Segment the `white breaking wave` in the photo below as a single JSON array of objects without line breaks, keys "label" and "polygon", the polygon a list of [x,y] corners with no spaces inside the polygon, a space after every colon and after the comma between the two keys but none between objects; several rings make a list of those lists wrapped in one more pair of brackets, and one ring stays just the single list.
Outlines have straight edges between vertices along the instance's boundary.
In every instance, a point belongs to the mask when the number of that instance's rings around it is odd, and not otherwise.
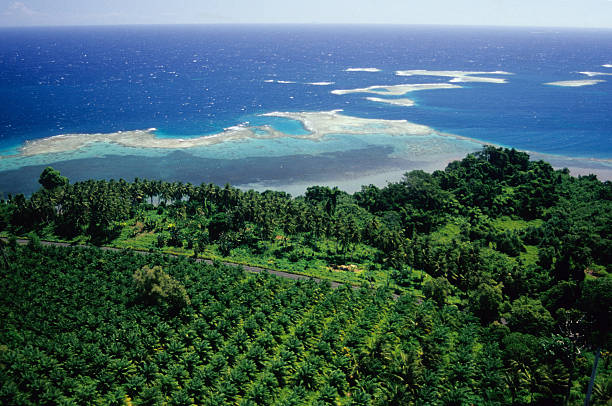
[{"label": "white breaking wave", "polygon": [[394,73],[398,76],[423,76],[446,77],[451,77],[450,82],[456,83],[459,82],[473,82],[496,83],[507,83],[507,80],[503,78],[496,78],[477,76],[478,75],[512,75],[512,73],[504,71],[441,71],[419,70],[399,70]]},{"label": "white breaking wave", "polygon": [[[295,81],[279,80],[267,79],[269,80],[265,80],[262,82],[268,83],[289,84],[294,84],[299,83]],[[320,82],[311,82],[301,83],[301,84],[317,86],[325,86],[332,85],[336,82],[326,82],[322,81]]]},{"label": "white breaking wave", "polygon": [[594,85],[599,83],[606,82],[603,80],[569,80],[567,81],[560,81],[544,83],[546,85],[558,86],[565,87],[578,87]]},{"label": "white breaking wave", "polygon": [[503,78],[490,78],[486,77],[468,76],[464,76],[460,77],[455,77],[449,81],[453,83],[472,82],[493,83],[502,84],[507,83],[507,80]]},{"label": "white breaking wave", "polygon": [[460,86],[449,83],[433,83],[429,84],[412,84],[390,85],[389,86],[383,85],[370,86],[365,88],[347,89],[336,89],[331,91],[332,94],[342,95],[354,93],[368,93],[380,95],[395,96],[400,96],[410,92],[423,90],[446,89],[451,89],[462,88]]},{"label": "white breaking wave", "polygon": [[377,68],[348,68],[344,70],[347,72],[380,72],[381,70]]},{"label": "white breaking wave", "polygon": [[578,72],[581,74],[585,75],[589,77],[602,76],[612,76],[612,73],[596,72],[590,72],[586,71],[588,72]]},{"label": "white breaking wave", "polygon": [[287,84],[292,84],[296,83],[295,81],[277,80],[267,79],[269,80],[264,80],[265,83],[270,83]]},{"label": "white breaking wave", "polygon": [[413,100],[405,98],[397,99],[386,99],[374,97],[366,97],[366,100],[394,105],[408,107],[414,106],[416,104]]}]

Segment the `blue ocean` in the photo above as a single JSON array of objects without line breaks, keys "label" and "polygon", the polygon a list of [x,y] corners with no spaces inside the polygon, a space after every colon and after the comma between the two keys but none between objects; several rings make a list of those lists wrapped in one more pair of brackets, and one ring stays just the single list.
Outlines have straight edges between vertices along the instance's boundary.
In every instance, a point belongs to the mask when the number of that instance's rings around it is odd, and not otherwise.
[{"label": "blue ocean", "polygon": [[440,170],[447,162],[479,149],[485,143],[516,148],[584,174],[591,170],[604,179],[612,174],[612,30],[406,26],[298,26],[215,25],[209,26],[148,26],[28,28],[0,28],[0,194],[35,191],[40,170],[50,164],[73,180],[114,177],[132,180],[135,176],[200,183],[228,183],[257,189],[276,188],[297,193],[309,184],[336,184],[355,191],[363,183],[383,184],[410,169]]}]

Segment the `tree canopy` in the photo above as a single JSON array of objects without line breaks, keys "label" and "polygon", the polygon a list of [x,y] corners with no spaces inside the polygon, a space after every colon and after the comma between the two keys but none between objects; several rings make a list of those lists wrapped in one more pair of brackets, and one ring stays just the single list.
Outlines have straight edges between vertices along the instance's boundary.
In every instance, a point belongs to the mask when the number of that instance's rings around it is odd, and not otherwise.
[{"label": "tree canopy", "polygon": [[[596,356],[602,358],[593,385],[593,404],[604,405],[612,396],[610,357],[610,328],[612,253],[612,182],[601,182],[594,176],[572,176],[522,152],[488,146],[431,174],[416,170],[383,187],[367,185],[354,195],[327,186],[315,186],[295,198],[284,192],[257,192],[210,184],[195,185],[153,180],[89,180],[72,184],[51,167],[40,175],[41,190],[29,196],[18,195],[0,203],[0,233],[10,241],[1,245],[0,329],[0,404],[92,403],[183,404],[492,404],[582,404]],[[283,280],[264,273],[248,276],[240,268],[197,262],[200,257],[298,273],[342,284],[335,290],[326,282]],[[74,247],[45,247],[44,240],[121,247],[121,253]],[[30,238],[28,246],[18,246],[16,236]],[[185,257],[166,257],[165,252]]]}]

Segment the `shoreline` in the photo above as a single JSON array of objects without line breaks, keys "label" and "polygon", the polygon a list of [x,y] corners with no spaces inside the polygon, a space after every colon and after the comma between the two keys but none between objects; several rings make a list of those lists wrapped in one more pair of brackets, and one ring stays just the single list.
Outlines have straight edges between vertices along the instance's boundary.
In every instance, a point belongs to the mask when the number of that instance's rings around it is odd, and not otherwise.
[{"label": "shoreline", "polygon": [[[124,179],[131,182],[135,177],[143,179],[157,179],[172,182],[187,182],[192,184],[211,183],[222,185],[229,183],[241,189],[270,190],[284,191],[296,195],[303,194],[307,187],[316,185],[337,187],[350,193],[360,190],[362,186],[373,184],[381,188],[389,183],[399,181],[405,173],[414,170],[422,170],[430,173],[436,170],[444,170],[450,162],[463,159],[469,152],[477,152],[479,147],[465,153],[432,155],[422,160],[417,157],[403,158],[393,157],[392,148],[379,147],[372,150],[358,150],[334,154],[291,156],[275,158],[255,158],[238,160],[239,164],[234,160],[197,158],[182,150],[156,157],[134,156],[110,156],[95,158],[85,158],[25,166],[19,169],[0,172],[0,198],[21,193],[28,195],[39,189],[38,178],[43,169],[50,165],[74,182],[90,179]],[[573,159],[530,153],[531,161],[546,160],[556,170],[568,168],[572,177],[594,174],[602,181],[612,181],[612,163],[593,160]]]},{"label": "shoreline", "polygon": [[422,170],[426,172],[431,173],[437,170],[443,170],[450,163],[461,158],[448,156],[438,160],[414,162],[410,167],[377,171],[367,171],[356,177],[340,176],[330,179],[325,179],[302,182],[285,183],[281,182],[258,182],[239,184],[233,185],[243,190],[248,190],[252,189],[259,192],[267,190],[282,191],[289,193],[293,196],[303,195],[307,188],[311,186],[320,186],[337,187],[341,190],[350,194],[354,193],[361,190],[362,186],[374,185],[378,187],[383,187],[390,183],[398,182],[403,178],[404,174],[413,170]]}]

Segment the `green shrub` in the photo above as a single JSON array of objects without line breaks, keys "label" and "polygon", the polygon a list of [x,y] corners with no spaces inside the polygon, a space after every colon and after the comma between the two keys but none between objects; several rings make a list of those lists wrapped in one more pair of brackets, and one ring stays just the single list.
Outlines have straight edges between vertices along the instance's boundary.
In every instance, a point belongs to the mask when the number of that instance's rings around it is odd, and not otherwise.
[{"label": "green shrub", "polygon": [[145,266],[135,271],[133,275],[133,279],[141,296],[146,299],[158,303],[166,303],[177,310],[190,304],[190,300],[185,288],[181,283],[169,275],[159,266],[155,266],[152,268]]}]

